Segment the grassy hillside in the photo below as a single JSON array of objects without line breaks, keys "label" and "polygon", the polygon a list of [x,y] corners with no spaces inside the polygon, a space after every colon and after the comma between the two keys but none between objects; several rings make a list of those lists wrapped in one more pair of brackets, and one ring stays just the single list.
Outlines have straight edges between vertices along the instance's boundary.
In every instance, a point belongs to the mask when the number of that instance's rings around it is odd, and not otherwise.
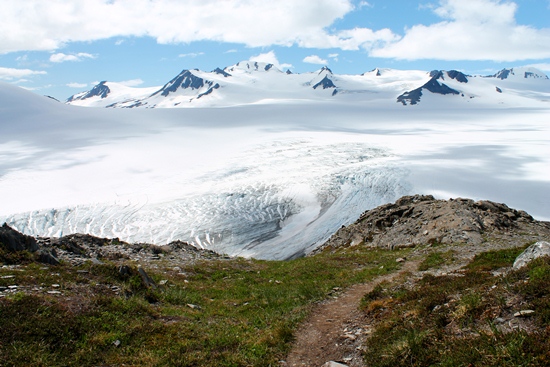
[{"label": "grassy hillside", "polygon": [[146,287],[135,266],[122,267],[120,263],[94,264],[90,262],[76,267],[66,264],[47,266],[31,262],[21,265],[4,266],[0,270],[0,286],[3,290],[0,302],[0,366],[275,366],[288,352],[294,330],[307,314],[313,304],[352,284],[365,281],[398,269],[396,258],[405,256],[406,251],[367,250],[356,248],[285,262],[274,262],[239,259],[202,261],[178,266],[159,260],[147,272],[158,287]]}]

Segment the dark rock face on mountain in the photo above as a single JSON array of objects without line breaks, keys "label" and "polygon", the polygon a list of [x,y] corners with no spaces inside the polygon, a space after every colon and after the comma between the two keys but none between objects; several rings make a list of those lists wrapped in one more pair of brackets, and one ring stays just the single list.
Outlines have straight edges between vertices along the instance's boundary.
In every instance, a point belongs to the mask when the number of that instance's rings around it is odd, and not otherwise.
[{"label": "dark rock face on mountain", "polygon": [[322,87],[322,89],[332,88],[336,88],[336,86],[330,78],[327,77],[329,76],[325,76],[321,81],[313,86],[313,89],[318,89],[316,88]]},{"label": "dark rock face on mountain", "polygon": [[511,72],[511,70],[507,69],[503,69],[493,76],[496,78],[503,80],[507,79]]},{"label": "dark rock face on mountain", "polygon": [[447,72],[448,76],[452,79],[454,79],[461,83],[468,83],[468,79],[466,75],[461,72],[454,70],[452,70]]},{"label": "dark rock face on mountain", "polygon": [[435,79],[432,79],[423,86],[422,88],[427,90],[433,93],[444,95],[451,94],[457,95],[461,93],[460,92],[449,87],[446,84],[440,83]]},{"label": "dark rock face on mountain", "polygon": [[324,72],[325,71],[326,71],[331,74],[333,74],[332,70],[329,68],[325,66],[322,68],[321,68],[318,74],[320,74]]},{"label": "dark rock face on mountain", "polygon": [[[435,70],[429,73],[431,78],[429,81],[419,88],[403,94],[397,97],[397,101],[405,105],[415,105],[420,102],[420,100],[423,94],[423,90],[427,90],[432,93],[444,95],[452,94],[453,95],[457,95],[461,94],[460,92],[447,86],[446,84],[439,82],[439,80],[444,80],[445,76],[445,72],[437,70]],[[456,71],[452,71],[447,73],[451,78],[463,83],[467,83],[468,81],[465,75]]]},{"label": "dark rock face on mountain", "polygon": [[202,93],[197,96],[197,99],[199,99],[204,96],[211,94],[215,89],[219,89],[220,87],[220,86],[217,82],[213,87],[209,88],[206,92]]},{"label": "dark rock face on mountain", "polygon": [[107,81],[102,81],[91,89],[91,90],[82,96],[78,97],[72,96],[67,100],[67,102],[71,102],[75,100],[82,100],[97,96],[101,98],[106,98],[111,91],[109,87],[106,85]]},{"label": "dark rock face on mountain", "polygon": [[437,200],[432,196],[404,196],[393,204],[387,204],[366,212],[353,224],[342,228],[314,253],[321,251],[326,248],[361,245],[372,247],[380,247],[393,248],[412,247],[423,244],[459,244],[480,245],[489,238],[496,237],[509,241],[517,237],[526,242],[539,237],[528,237],[531,234],[550,238],[550,223],[536,221],[526,212],[513,209],[503,204],[486,201],[476,201],[465,199]]},{"label": "dark rock face on mountain", "polygon": [[231,77],[232,75],[226,72],[218,67],[214,70],[211,72],[219,74],[225,77]]},{"label": "dark rock face on mountain", "polygon": [[508,79],[512,75],[516,75],[521,77],[525,79],[549,79],[548,76],[536,69],[531,68],[526,71],[525,69],[521,68],[513,68],[509,69],[504,69],[491,76],[503,80]]},{"label": "dark rock face on mountain", "polygon": [[206,80],[202,78],[196,76],[188,70],[183,70],[179,75],[174,78],[159,90],[152,95],[153,96],[160,94],[163,96],[167,96],[171,93],[175,92],[179,89],[191,89],[193,90],[202,88],[206,85],[212,88],[214,82]]}]

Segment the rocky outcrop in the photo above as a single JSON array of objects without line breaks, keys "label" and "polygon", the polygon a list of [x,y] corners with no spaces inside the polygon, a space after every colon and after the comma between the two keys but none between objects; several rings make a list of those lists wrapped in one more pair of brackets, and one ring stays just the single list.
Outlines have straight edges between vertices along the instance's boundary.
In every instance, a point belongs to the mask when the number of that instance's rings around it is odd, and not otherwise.
[{"label": "rocky outcrop", "polygon": [[18,262],[18,255],[21,255],[20,259],[26,258],[21,254],[26,253],[30,253],[32,258],[39,262],[52,265],[56,265],[59,264],[55,251],[41,248],[35,238],[30,236],[25,235],[17,231],[5,223],[0,229],[0,253],[3,253],[0,260],[7,261],[9,257],[9,262]]},{"label": "rocky outcrop", "polygon": [[25,251],[34,252],[38,250],[38,245],[36,239],[30,236],[25,235],[13,229],[5,223],[0,228],[0,247],[4,248],[8,251]]},{"label": "rocky outcrop", "polygon": [[517,257],[513,265],[513,269],[519,269],[525,266],[534,260],[540,257],[546,256],[550,256],[550,243],[545,241],[540,241],[530,246],[521,254]]},{"label": "rocky outcrop", "polygon": [[[152,261],[163,259],[176,263],[187,262],[202,259],[212,259],[229,258],[209,250],[199,249],[186,242],[175,241],[163,246],[143,243],[130,244],[118,239],[102,238],[84,234],[71,234],[60,238],[48,237],[42,237],[36,238],[25,235],[4,224],[0,229],[0,262],[17,263],[21,261],[37,261],[45,264],[56,265],[61,261],[75,265],[79,265],[87,261],[91,261],[95,263],[100,263],[104,260],[118,261],[132,260],[141,263],[148,263]],[[13,256],[9,254],[26,254],[32,254],[25,256]],[[8,254],[6,259],[2,254]]]},{"label": "rocky outcrop", "polygon": [[550,224],[545,222],[537,222],[530,215],[523,211],[510,208],[504,204],[487,201],[475,201],[468,199],[437,200],[432,196],[426,196],[417,195],[404,197],[392,204],[387,204],[366,212],[354,223],[347,227],[343,227],[323,245],[312,253],[317,253],[327,248],[362,245],[372,247],[397,248],[412,247],[423,244],[466,244],[479,245],[492,236],[511,236],[522,233],[531,232],[550,236]]},{"label": "rocky outcrop", "polygon": [[152,261],[163,259],[172,260],[176,262],[181,261],[186,261],[198,259],[211,259],[223,257],[212,251],[199,249],[186,242],[179,241],[175,241],[163,246],[151,244],[143,243],[130,244],[119,239],[102,238],[84,234],[73,234],[59,238],[39,238],[38,243],[41,248],[47,249],[57,254],[58,258],[75,265],[78,265],[86,261],[91,261],[96,262],[106,260],[116,261],[117,260],[132,260],[146,263]]}]

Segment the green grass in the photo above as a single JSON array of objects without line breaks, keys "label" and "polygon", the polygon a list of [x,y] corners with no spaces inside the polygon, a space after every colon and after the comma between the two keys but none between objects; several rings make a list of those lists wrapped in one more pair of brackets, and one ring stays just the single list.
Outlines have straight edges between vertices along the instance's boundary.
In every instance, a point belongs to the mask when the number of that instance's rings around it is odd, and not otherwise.
[{"label": "green grass", "polygon": [[425,259],[419,264],[418,270],[423,271],[428,270],[434,268],[438,268],[443,265],[450,264],[454,260],[453,256],[453,252],[454,251],[450,250],[444,253],[440,252],[433,252],[427,255]]},{"label": "green grass", "polygon": [[[522,249],[487,252],[479,255],[464,269],[463,276],[440,276],[426,275],[412,287],[397,285],[376,289],[364,297],[362,308],[368,317],[376,321],[376,326],[365,347],[366,351],[364,355],[366,364],[371,367],[398,366],[549,366],[550,360],[550,258],[536,260],[527,267],[500,277],[494,277],[489,271],[510,266]],[[494,322],[497,317],[509,317],[520,309],[533,309],[536,313],[532,319],[534,331],[515,330],[501,331]],[[510,304],[506,301],[514,299],[516,303]]]},{"label": "green grass", "polygon": [[[85,264],[77,268],[66,265],[49,267],[30,263],[17,269],[0,269],[0,276],[14,274],[15,278],[0,278],[0,286],[16,284],[27,289],[41,286],[43,290],[31,295],[18,294],[0,298],[0,366],[81,366],[104,365],[159,366],[276,366],[288,351],[295,329],[311,309],[312,303],[327,298],[334,287],[346,287],[395,270],[399,266],[394,259],[408,255],[408,250],[396,251],[349,249],[286,262],[262,261],[239,259],[200,262],[189,266],[181,265],[177,271],[160,261],[158,270],[145,269],[157,283],[166,279],[166,284],[156,289],[149,289],[143,285],[135,268],[129,274],[121,275],[114,264],[98,265]],[[44,293],[57,283],[64,296]],[[113,287],[118,287],[118,293],[112,292]],[[121,345],[112,344],[118,340]]]}]

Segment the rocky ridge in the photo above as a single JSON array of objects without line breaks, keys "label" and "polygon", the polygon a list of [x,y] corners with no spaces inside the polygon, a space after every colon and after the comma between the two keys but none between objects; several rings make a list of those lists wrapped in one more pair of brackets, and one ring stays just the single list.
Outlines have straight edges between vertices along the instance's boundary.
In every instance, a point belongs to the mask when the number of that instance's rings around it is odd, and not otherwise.
[{"label": "rocky ridge", "polygon": [[24,235],[5,224],[0,228],[0,247],[9,252],[19,252],[26,251],[32,254],[36,254],[36,261],[56,266],[61,261],[76,266],[80,265],[87,261],[99,263],[105,260],[117,262],[133,261],[139,264],[153,262],[157,260],[165,260],[174,264],[204,259],[221,259],[227,257],[208,250],[199,249],[189,243],[181,241],[174,241],[164,246],[142,243],[130,244],[117,239],[101,238],[84,234],[72,234],[58,238],[52,237],[40,237],[36,238]]},{"label": "rocky ridge", "polygon": [[424,244],[465,244],[478,246],[484,243],[497,242],[520,246],[526,242],[542,240],[550,236],[550,223],[537,221],[524,211],[513,209],[504,204],[487,201],[475,201],[468,199],[437,200],[432,196],[415,195],[402,197],[394,203],[384,205],[363,213],[356,222],[339,230],[323,245],[314,251],[310,255],[332,248],[361,245],[372,247],[401,248],[413,247]]}]

